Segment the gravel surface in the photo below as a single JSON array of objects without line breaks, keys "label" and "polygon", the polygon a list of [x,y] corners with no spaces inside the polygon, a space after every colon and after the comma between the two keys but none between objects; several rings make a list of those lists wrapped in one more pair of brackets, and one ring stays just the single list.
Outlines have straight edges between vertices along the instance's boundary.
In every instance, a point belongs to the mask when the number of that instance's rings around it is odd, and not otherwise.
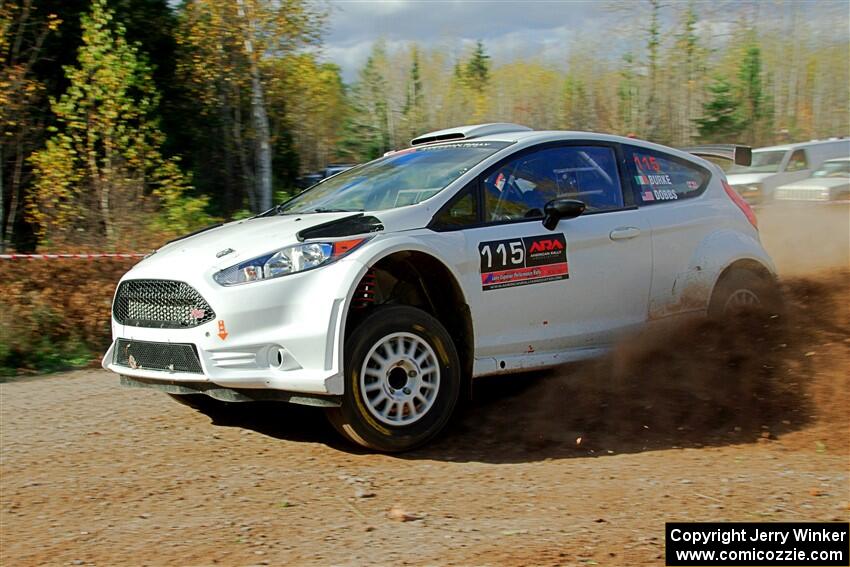
[{"label": "gravel surface", "polygon": [[[604,359],[543,373],[478,380],[473,401],[442,437],[424,449],[396,456],[365,453],[338,440],[319,410],[287,405],[240,405],[209,416],[186,407],[155,391],[121,388],[115,375],[97,369],[0,383],[0,563],[4,565],[424,565],[663,565],[664,521],[847,521],[850,514],[850,309],[846,297],[850,276],[846,270],[786,283],[788,313],[772,321],[742,321],[735,329],[699,323],[650,333],[623,345]],[[784,274],[801,267],[847,266],[845,243],[835,253],[800,255],[785,228],[805,219],[797,213],[777,211],[762,235]],[[836,209],[837,232],[821,223],[828,245],[806,249],[828,250],[849,219]]]},{"label": "gravel surface", "polygon": [[[364,453],[339,441],[318,410],[287,405],[239,406],[210,418],[151,390],[120,388],[114,375],[96,369],[0,384],[0,474],[1,565],[49,565],[514,564],[662,564],[664,521],[847,520],[850,502],[848,479],[848,312],[825,301],[823,293],[848,280],[846,272],[817,284],[797,284],[793,291],[800,297],[818,297],[830,319],[797,320],[780,334],[765,333],[769,341],[789,341],[749,349],[760,354],[728,371],[727,380],[739,371],[753,374],[754,365],[771,366],[768,377],[708,398],[699,392],[723,390],[713,378],[716,348],[711,329],[698,329],[709,348],[689,353],[700,373],[683,371],[678,359],[642,349],[616,352],[607,359],[548,373],[478,381],[476,400],[438,442],[399,457]],[[620,380],[625,365],[637,387],[625,387]],[[686,380],[685,388],[670,390],[671,379]]]}]

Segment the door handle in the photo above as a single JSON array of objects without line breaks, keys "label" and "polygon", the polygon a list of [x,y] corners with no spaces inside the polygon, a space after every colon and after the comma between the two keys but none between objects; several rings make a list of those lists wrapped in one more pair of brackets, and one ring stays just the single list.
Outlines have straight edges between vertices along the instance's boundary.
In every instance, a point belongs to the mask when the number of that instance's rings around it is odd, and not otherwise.
[{"label": "door handle", "polygon": [[640,229],[636,227],[621,227],[615,229],[611,231],[609,236],[611,240],[624,240],[634,238],[640,235],[641,233]]}]

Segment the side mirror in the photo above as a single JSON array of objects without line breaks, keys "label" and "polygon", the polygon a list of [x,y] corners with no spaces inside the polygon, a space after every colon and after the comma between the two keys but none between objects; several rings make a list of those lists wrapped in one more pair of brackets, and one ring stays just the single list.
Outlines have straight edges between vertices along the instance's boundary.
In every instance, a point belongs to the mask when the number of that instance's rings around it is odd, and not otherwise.
[{"label": "side mirror", "polygon": [[569,219],[574,218],[580,215],[585,211],[586,205],[581,201],[570,199],[555,199],[548,202],[544,207],[544,213],[543,226],[549,230],[555,230],[560,219]]}]

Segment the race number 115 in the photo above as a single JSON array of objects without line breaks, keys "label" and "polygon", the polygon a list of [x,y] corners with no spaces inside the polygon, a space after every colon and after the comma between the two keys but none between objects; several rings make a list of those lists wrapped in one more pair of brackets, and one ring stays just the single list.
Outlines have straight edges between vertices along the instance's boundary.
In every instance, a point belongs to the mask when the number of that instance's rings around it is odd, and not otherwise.
[{"label": "race number 115", "polygon": [[487,272],[498,271],[502,269],[524,265],[525,257],[525,250],[522,240],[515,241],[503,241],[496,243],[489,243],[485,244],[480,247],[482,273]]}]

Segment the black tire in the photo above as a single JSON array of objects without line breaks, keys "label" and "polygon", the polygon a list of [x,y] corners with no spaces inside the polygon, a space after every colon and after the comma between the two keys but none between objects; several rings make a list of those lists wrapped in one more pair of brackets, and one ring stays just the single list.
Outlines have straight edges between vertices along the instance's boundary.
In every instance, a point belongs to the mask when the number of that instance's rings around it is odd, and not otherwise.
[{"label": "black tire", "polygon": [[[456,348],[449,334],[439,321],[422,310],[407,306],[382,306],[366,317],[349,335],[345,343],[344,356],[344,393],[341,407],[328,409],[326,413],[332,425],[346,438],[369,449],[385,452],[398,452],[408,450],[425,443],[438,434],[451,418],[459,396],[461,380],[461,370]],[[374,396],[369,400],[361,387],[361,371],[371,351],[386,338],[401,333],[414,335],[429,346],[439,368],[438,385],[427,409],[424,402],[413,401],[411,407],[423,413],[411,423],[398,425],[388,424],[375,414],[380,408],[375,407]],[[398,393],[403,389],[392,385],[389,371],[384,380],[374,377],[371,385],[380,384],[381,392],[376,395],[387,398],[385,408],[392,403],[386,391]],[[399,406],[399,410],[384,418],[401,417],[408,410]],[[428,392],[411,386],[418,392]],[[415,414],[411,410],[406,419]],[[429,373],[421,371],[423,377]]]},{"label": "black tire", "polygon": [[[746,269],[738,269],[730,272],[722,277],[716,286],[709,305],[708,313],[711,318],[718,319],[723,319],[745,310],[767,313],[775,313],[780,309],[781,303],[778,285],[772,277],[765,275],[761,275]],[[741,304],[734,298],[742,296],[749,299],[753,302]]]}]

